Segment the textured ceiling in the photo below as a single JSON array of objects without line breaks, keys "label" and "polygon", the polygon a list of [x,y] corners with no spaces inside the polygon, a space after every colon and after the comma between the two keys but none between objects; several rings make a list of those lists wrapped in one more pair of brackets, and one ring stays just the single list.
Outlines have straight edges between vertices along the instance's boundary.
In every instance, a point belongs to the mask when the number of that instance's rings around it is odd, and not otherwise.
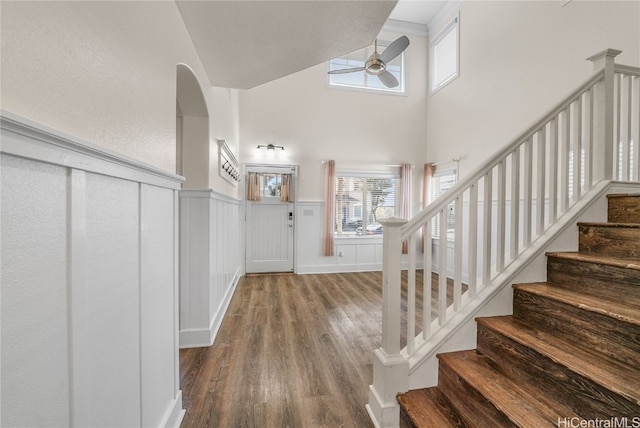
[{"label": "textured ceiling", "polygon": [[297,1],[182,1],[176,0],[178,8],[213,86],[248,89],[321,63],[330,59],[361,48],[372,43],[397,3],[397,0],[374,1],[370,0],[331,1],[327,0]]},{"label": "textured ceiling", "polygon": [[390,16],[391,19],[412,23],[426,25],[430,23],[438,14],[451,0],[445,0],[441,1],[437,0],[400,0]]}]

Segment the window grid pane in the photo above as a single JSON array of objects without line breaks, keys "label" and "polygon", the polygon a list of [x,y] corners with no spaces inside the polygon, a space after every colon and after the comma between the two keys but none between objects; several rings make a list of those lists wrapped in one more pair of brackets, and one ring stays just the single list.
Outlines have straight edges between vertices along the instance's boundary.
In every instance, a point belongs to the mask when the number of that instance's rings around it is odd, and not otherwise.
[{"label": "window grid pane", "polygon": [[394,216],[396,212],[396,192],[399,180],[397,177],[372,177],[362,176],[358,177],[346,176],[337,176],[336,181],[336,206],[334,230],[337,235],[357,236],[382,234],[382,226],[378,221]]},{"label": "window grid pane", "polygon": [[[444,193],[456,184],[457,178],[457,170],[450,170],[443,173],[435,175],[432,180],[431,195],[431,200],[434,200]],[[453,230],[455,223],[455,212],[454,205],[453,203],[448,206],[446,211],[447,219],[447,230]],[[432,235],[434,238],[438,238],[440,234],[440,216],[435,216],[432,225]]]},{"label": "window grid pane", "polygon": [[260,175],[260,189],[261,197],[281,197],[282,175],[276,174],[265,173]]}]

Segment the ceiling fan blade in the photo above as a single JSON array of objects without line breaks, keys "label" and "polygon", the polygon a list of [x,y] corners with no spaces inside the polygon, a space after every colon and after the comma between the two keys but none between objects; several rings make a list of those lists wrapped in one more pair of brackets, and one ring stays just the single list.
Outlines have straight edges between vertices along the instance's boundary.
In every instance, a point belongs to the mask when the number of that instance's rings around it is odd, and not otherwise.
[{"label": "ceiling fan blade", "polygon": [[379,74],[378,73],[378,77],[381,81],[386,87],[391,88],[398,86],[399,84],[398,80],[389,71],[385,70],[385,71]]},{"label": "ceiling fan blade", "polygon": [[365,67],[358,67],[356,68],[342,69],[336,70],[332,70],[327,73],[329,74],[342,74],[355,72],[364,71],[365,69]]},{"label": "ceiling fan blade", "polygon": [[380,54],[379,58],[385,63],[387,63],[395,58],[403,52],[409,45],[409,40],[406,36],[402,36],[393,42]]}]

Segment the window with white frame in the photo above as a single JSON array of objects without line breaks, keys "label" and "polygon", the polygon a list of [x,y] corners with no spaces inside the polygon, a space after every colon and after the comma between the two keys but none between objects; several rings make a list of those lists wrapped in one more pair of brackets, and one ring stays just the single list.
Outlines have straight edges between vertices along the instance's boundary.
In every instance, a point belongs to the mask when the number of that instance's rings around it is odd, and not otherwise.
[{"label": "window with white frame", "polygon": [[[340,74],[327,74],[328,84],[331,87],[365,90],[370,91],[405,94],[405,52],[404,52],[386,64],[386,70],[390,72],[398,81],[399,85],[393,88],[389,88],[384,85],[377,76],[369,74],[364,71]],[[367,60],[374,53],[374,47],[373,45],[334,59],[329,61],[329,71],[352,68],[364,67]],[[391,43],[378,40],[378,52],[380,53]]]},{"label": "window with white frame", "polygon": [[379,221],[395,216],[397,211],[397,194],[399,187],[399,173],[342,172],[337,170],[336,175],[335,190],[336,194],[334,232],[336,236],[369,236],[382,234],[382,226]]},{"label": "window with white frame", "polygon": [[430,91],[432,94],[439,90],[459,76],[459,14],[430,42]]},{"label": "window with white frame", "polygon": [[280,198],[281,194],[282,184],[282,175],[275,173],[263,173],[259,175],[259,181],[260,197],[275,197]]},{"label": "window with white frame", "polygon": [[[434,200],[454,186],[457,182],[458,177],[457,166],[453,166],[451,167],[437,168],[430,182],[430,200]],[[447,226],[447,230],[452,232],[455,227],[455,207],[453,203],[446,208]],[[440,233],[440,217],[437,215],[432,223],[432,237],[439,237]]]}]

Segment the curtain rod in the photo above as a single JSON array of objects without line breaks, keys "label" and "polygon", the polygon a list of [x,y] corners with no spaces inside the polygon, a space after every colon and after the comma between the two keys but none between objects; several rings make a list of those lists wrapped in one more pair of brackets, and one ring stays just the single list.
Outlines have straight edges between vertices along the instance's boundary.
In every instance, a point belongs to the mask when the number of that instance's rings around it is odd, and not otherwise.
[{"label": "curtain rod", "polygon": [[454,158],[448,161],[443,161],[435,163],[432,163],[432,165],[436,166],[445,164],[454,163],[459,163],[461,158],[459,156],[458,158]]},{"label": "curtain rod", "polygon": [[[359,165],[351,164],[347,164],[346,163],[347,167],[358,168],[379,167],[390,167],[388,168],[394,167],[399,168],[403,166],[402,164],[384,164],[368,163],[364,163]],[[326,165],[327,161],[328,160],[322,160],[320,162],[322,165]],[[412,165],[412,168],[415,168],[415,165]]]}]

